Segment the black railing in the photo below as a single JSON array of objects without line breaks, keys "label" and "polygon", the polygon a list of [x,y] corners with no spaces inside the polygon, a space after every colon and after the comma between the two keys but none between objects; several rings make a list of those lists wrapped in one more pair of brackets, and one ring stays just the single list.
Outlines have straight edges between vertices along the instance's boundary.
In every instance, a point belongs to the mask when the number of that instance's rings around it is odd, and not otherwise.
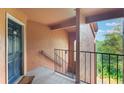
[{"label": "black railing", "polygon": [[[81,65],[80,67],[82,68],[81,71],[84,70],[85,74],[83,74],[83,76],[84,78],[80,80],[82,80],[89,83],[101,83],[103,84],[106,83],[104,84],[109,83],[107,84],[115,83],[113,84],[118,83],[116,84],[121,83],[123,83],[123,76],[124,76],[123,72],[124,74],[123,69],[123,63],[124,63],[123,61],[124,55],[118,54],[108,53],[94,52],[84,51],[80,51],[80,55],[82,59],[79,61],[84,64]],[[85,65],[84,68],[82,65]],[[84,58],[84,63],[83,61]]]},{"label": "black railing", "polygon": [[[86,83],[95,83],[108,84],[115,83],[117,84],[124,83],[124,55],[120,54],[108,53],[95,52],[85,51],[80,51],[80,80]],[[76,61],[74,57],[76,57],[75,54],[76,51],[70,50],[59,49],[55,49],[54,53],[55,61],[55,71],[63,74],[72,78],[76,77],[75,76],[76,66]]]},{"label": "black railing", "polygon": [[75,77],[75,69],[74,71],[75,67],[74,62],[71,61],[73,63],[69,63],[69,59],[70,61],[69,56],[69,52],[70,53],[72,52],[68,50],[59,49],[55,49],[54,52],[54,64],[55,62],[54,67],[55,71],[62,74],[74,79]]}]

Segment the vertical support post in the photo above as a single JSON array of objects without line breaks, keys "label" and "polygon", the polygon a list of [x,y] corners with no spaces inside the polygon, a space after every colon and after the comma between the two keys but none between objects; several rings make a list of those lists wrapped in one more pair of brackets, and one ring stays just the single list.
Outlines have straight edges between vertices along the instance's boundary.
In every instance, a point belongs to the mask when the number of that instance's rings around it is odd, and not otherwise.
[{"label": "vertical support post", "polygon": [[74,83],[79,84],[80,82],[80,9],[78,8],[76,8],[76,82]]},{"label": "vertical support post", "polygon": [[[97,82],[97,53],[94,53],[94,84],[98,83]],[[94,37],[94,52],[96,52],[96,39]]]}]

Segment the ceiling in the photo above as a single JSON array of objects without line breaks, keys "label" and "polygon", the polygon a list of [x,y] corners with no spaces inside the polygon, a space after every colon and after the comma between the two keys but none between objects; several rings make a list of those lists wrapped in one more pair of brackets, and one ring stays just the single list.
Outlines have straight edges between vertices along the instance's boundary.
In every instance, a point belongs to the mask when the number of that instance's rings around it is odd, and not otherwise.
[{"label": "ceiling", "polygon": [[29,20],[31,20],[39,22],[43,24],[49,25],[57,22],[65,20],[71,17],[75,16],[75,12],[73,8],[21,8],[20,10],[24,12],[28,17]]},{"label": "ceiling", "polygon": [[[73,8],[21,8],[18,10],[20,10],[25,13],[28,17],[28,20],[30,20],[34,21],[39,22],[46,25],[51,25],[65,20],[75,16],[76,14],[75,9]],[[81,15],[85,17],[88,16],[90,16],[106,12],[117,9],[115,8],[81,8]],[[69,27],[64,30],[67,30],[69,32],[73,31],[77,31],[75,29],[75,27]]]},{"label": "ceiling", "polygon": [[[65,20],[76,15],[74,8],[21,8],[20,10],[25,13],[28,17],[29,20],[31,20],[42,23],[48,25],[49,25]],[[116,9],[114,8],[81,8],[81,15],[84,16],[89,16],[102,13]]]},{"label": "ceiling", "polygon": [[97,15],[98,14],[108,12],[116,9],[118,8],[81,8],[80,12],[81,10],[81,15],[84,16],[88,16]]}]

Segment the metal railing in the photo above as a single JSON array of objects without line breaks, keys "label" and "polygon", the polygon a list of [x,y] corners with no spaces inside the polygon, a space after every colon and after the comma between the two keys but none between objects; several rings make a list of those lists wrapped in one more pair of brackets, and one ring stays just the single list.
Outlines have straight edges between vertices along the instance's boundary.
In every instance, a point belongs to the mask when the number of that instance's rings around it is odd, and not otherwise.
[{"label": "metal railing", "polygon": [[[80,80],[86,83],[93,83],[93,82],[97,83],[106,84],[110,84],[112,83],[117,84],[124,83],[124,55],[120,54],[108,53],[95,52],[85,51],[80,51]],[[59,49],[55,49],[54,52],[54,59],[56,64],[55,65],[55,71],[65,75],[72,78],[75,78],[76,64],[74,56],[76,51],[70,50]]]},{"label": "metal railing", "polygon": [[57,72],[69,77],[73,79],[75,78],[75,67],[74,62],[71,61],[72,63],[69,62],[70,58],[69,60],[69,53],[72,51],[61,49],[55,49],[54,52],[54,70]]}]

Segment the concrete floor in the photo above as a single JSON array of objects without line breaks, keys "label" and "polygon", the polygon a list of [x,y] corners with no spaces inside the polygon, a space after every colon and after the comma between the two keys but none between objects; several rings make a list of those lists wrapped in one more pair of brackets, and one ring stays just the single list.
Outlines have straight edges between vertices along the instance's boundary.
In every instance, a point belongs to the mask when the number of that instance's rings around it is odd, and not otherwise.
[{"label": "concrete floor", "polygon": [[41,67],[37,68],[27,73],[27,76],[31,76],[34,75],[35,77],[32,83],[33,84],[74,84],[75,83],[74,80],[71,79],[67,77],[53,71],[45,67]]}]

